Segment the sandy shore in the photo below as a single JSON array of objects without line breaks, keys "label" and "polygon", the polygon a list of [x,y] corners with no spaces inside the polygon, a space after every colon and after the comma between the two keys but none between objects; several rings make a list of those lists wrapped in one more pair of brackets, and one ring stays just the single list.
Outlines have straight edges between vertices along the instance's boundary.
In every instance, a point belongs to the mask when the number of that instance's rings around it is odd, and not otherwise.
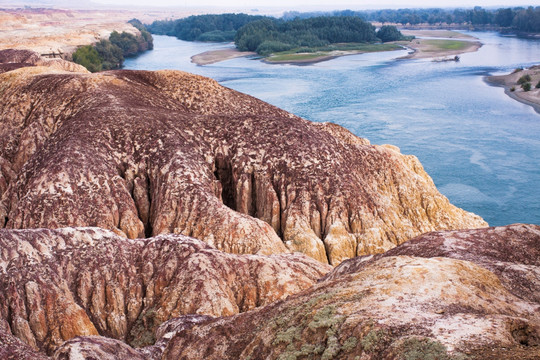
[{"label": "sandy shore", "polygon": [[[404,59],[413,59],[436,58],[448,58],[465,53],[477,51],[482,45],[482,43],[478,41],[460,41],[464,45],[459,49],[445,49],[440,47],[439,43],[433,43],[438,40],[424,39],[415,39],[410,42],[401,42],[402,45],[413,51],[408,55],[401,58]],[[445,41],[444,39],[439,41]],[[458,41],[457,39],[452,41]]]},{"label": "sandy shore", "polygon": [[[489,76],[484,79],[488,84],[496,86],[504,87],[506,94],[515,100],[533,107],[536,112],[540,113],[540,89],[535,88],[536,84],[540,81],[540,65],[531,67],[531,68],[513,72],[507,75],[495,76]],[[531,91],[524,91],[518,81],[521,77],[529,74],[531,78]],[[514,91],[510,90],[514,87]]]},{"label": "sandy shore", "polygon": [[240,57],[258,55],[254,52],[242,52],[236,49],[230,49],[226,49],[210,51],[205,52],[192,56],[191,59],[192,62],[198,65],[206,65],[216,63],[222,61]]}]

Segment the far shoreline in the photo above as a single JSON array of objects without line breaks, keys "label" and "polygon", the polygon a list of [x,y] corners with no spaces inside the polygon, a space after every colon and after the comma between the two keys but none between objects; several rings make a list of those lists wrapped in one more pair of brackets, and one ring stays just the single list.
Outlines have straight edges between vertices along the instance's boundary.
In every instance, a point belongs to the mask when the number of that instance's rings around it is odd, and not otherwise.
[{"label": "far shoreline", "polygon": [[[412,59],[445,58],[477,51],[483,44],[479,41],[474,41],[474,37],[460,33],[456,31],[443,30],[419,31],[407,30],[407,34],[427,37],[426,39],[418,38],[408,42],[399,41],[394,43],[400,46],[405,50],[412,50],[409,54],[397,59]],[[202,52],[191,57],[191,61],[196,64],[202,66],[211,64],[239,57],[256,56],[256,52],[241,52],[234,48]],[[273,61],[269,58],[260,58],[262,62],[273,65],[286,64],[304,66],[310,65],[334,59],[338,57],[366,53],[366,51],[358,50],[351,50],[349,51],[334,51],[307,59],[292,59]],[[435,37],[443,40],[458,41],[467,44],[462,49],[442,49],[432,45],[431,46],[429,37]]]}]

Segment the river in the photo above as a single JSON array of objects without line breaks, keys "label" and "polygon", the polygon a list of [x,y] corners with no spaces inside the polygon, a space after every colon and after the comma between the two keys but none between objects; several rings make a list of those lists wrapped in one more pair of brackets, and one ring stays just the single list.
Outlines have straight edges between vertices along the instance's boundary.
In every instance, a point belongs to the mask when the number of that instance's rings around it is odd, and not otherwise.
[{"label": "river", "polygon": [[463,54],[460,62],[435,63],[429,60],[397,60],[405,51],[353,55],[307,66],[273,65],[246,58],[238,58],[200,67],[190,62],[190,56],[206,51],[230,47],[232,45],[185,42],[168,36],[154,36],[155,49],[136,58],[126,60],[124,68],[144,70],[178,69],[214,78],[225,86],[251,95],[312,121],[331,121],[346,127],[358,136],[367,138],[374,144],[392,144],[398,146],[404,154],[413,154],[418,157],[438,188],[453,204],[482,216],[491,226],[504,225],[517,222],[540,224],[540,115],[530,107],[509,98],[502,89],[484,83],[483,76],[507,73],[518,67],[526,67],[540,63],[540,41],[501,36],[492,32],[474,32],[469,34],[479,38],[484,45],[478,52]]}]

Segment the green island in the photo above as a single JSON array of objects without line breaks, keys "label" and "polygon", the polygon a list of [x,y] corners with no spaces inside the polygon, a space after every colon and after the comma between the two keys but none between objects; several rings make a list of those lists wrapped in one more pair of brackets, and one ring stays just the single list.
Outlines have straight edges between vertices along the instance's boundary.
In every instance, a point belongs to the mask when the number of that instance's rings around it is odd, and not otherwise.
[{"label": "green island", "polygon": [[366,52],[387,51],[400,49],[401,45],[388,42],[403,41],[409,41],[415,36],[405,36],[400,33],[395,26],[385,25],[378,30],[370,23],[358,17],[344,16],[324,16],[287,20],[258,16],[253,16],[242,14],[225,14],[193,16],[173,21],[157,21],[147,27],[151,32],[157,34],[173,35],[180,39],[190,41],[227,41],[234,40],[237,51],[255,53],[269,63],[300,63],[322,61],[333,57]]},{"label": "green island", "polygon": [[[430,30],[429,26],[436,26],[430,29],[461,28],[475,30],[496,29],[501,32],[529,36],[540,31],[540,7],[487,9],[477,6],[471,9],[409,9],[365,11],[344,10],[328,12],[287,12],[280,18],[242,14],[196,15],[181,19],[155,21],[146,27],[153,34],[174,36],[184,41],[235,42],[236,49],[211,51],[194,56],[192,60],[200,65],[204,65],[240,56],[255,55],[269,63],[310,63],[327,60],[339,56],[368,52],[396,50],[402,48],[408,48],[412,52],[404,58],[422,58],[455,56],[464,52],[475,51],[482,45],[469,36],[448,30]],[[419,25],[428,26],[428,28],[401,33],[396,26],[403,28],[410,28]],[[415,36],[440,37],[445,39],[414,39]],[[430,32],[434,34],[426,35],[421,32]],[[378,30],[372,23],[378,26]]]}]

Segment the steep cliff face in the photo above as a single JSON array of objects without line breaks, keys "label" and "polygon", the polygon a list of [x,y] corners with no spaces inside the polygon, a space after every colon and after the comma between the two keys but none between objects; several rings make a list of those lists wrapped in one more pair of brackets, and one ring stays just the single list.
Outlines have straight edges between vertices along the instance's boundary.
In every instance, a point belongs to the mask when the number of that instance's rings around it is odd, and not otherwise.
[{"label": "steep cliff face", "polygon": [[[465,354],[472,359],[540,359],[540,304],[538,300],[540,231],[540,226],[513,225],[506,227],[468,231],[442,232],[419,237],[411,245],[405,244],[382,256],[354,258],[341,265],[315,286],[301,293],[263,308],[231,317],[210,320],[171,335],[161,359],[268,359],[463,359]],[[507,248],[515,246],[520,250],[508,253]],[[482,250],[476,255],[467,251],[473,249]]]},{"label": "steep cliff face", "polygon": [[179,235],[164,235],[145,240],[129,240],[98,228],[66,228],[55,230],[0,230],[0,319],[14,335],[32,347],[50,353],[65,341],[77,336],[98,334],[117,339],[135,346],[154,344],[154,333],[158,326],[165,321],[184,314],[231,315],[265,305],[307,288],[329,271],[331,267],[301,254],[285,254],[268,256],[252,255],[235,255],[221,252],[198,240]]},{"label": "steep cliff face", "polygon": [[223,87],[210,79],[175,71],[122,71],[93,74],[54,72],[40,66],[12,70],[0,75],[0,190],[2,197],[0,208],[0,225],[9,228],[55,228],[67,226],[98,226],[131,238],[171,233],[178,233],[198,238],[226,252],[268,254],[289,251],[300,251],[320,261],[335,264],[357,255],[381,252],[426,231],[487,226],[480,217],[452,206],[438,191],[415,157],[400,154],[396,147],[375,146],[334,124],[314,124],[253,98]]}]

